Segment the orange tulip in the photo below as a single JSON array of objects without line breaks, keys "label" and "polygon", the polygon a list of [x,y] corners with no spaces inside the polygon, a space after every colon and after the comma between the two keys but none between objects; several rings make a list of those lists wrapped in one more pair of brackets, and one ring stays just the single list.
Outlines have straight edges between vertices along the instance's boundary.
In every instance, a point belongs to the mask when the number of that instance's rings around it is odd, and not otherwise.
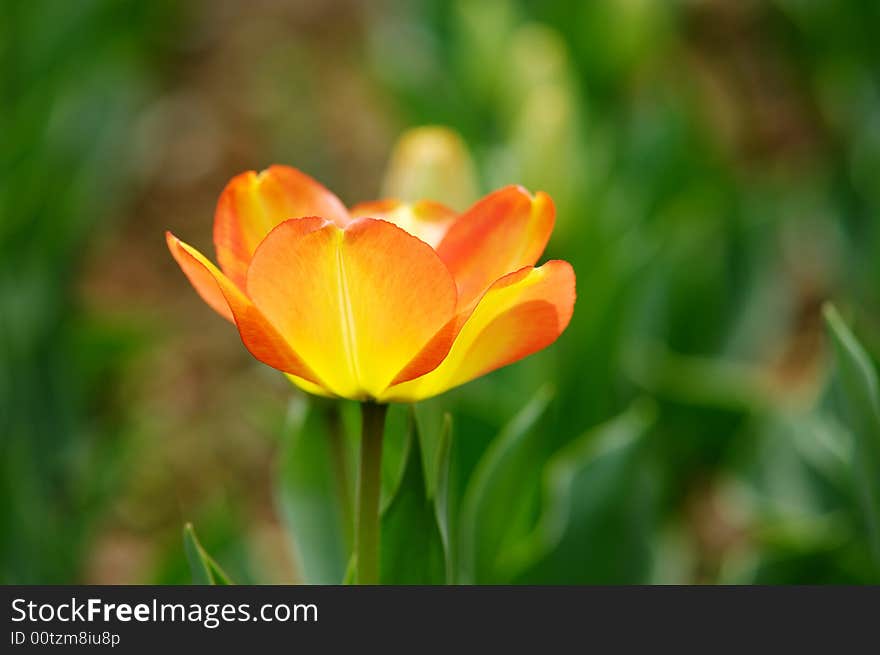
[{"label": "orange tulip", "polygon": [[509,186],[487,195],[461,215],[432,200],[407,205],[392,199],[362,204],[348,210],[334,194],[297,169],[276,165],[258,174],[252,171],[234,177],[221,194],[215,215],[214,238],[219,268],[195,249],[167,232],[169,250],[204,301],[237,327],[244,345],[257,359],[287,374],[294,384],[313,394],[362,400],[411,402],[433,396],[522,358],[551,344],[569,324],[575,299],[575,275],[569,263],[555,260],[535,268],[551,233],[556,215],[550,197],[540,192],[533,196],[519,186]]}]

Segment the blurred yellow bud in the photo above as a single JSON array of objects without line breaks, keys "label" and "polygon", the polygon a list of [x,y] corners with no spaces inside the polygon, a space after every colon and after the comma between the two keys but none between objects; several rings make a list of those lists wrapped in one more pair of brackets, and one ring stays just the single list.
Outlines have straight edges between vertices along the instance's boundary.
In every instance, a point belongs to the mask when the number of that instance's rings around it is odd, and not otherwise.
[{"label": "blurred yellow bud", "polygon": [[383,184],[382,196],[412,202],[428,198],[435,199],[457,210],[462,210],[471,205],[478,196],[478,188],[475,168],[468,149],[461,137],[451,129],[438,126],[426,126],[409,130],[400,137],[393,149]]}]

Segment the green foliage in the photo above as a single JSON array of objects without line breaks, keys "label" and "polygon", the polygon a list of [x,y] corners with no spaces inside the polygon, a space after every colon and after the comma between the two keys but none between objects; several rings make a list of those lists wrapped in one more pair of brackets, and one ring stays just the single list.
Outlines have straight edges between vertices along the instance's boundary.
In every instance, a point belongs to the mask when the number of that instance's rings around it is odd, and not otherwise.
[{"label": "green foliage", "polygon": [[407,453],[400,483],[390,502],[381,513],[381,545],[380,580],[382,584],[443,584],[447,579],[445,547],[439,520],[442,510],[428,495],[428,488],[421,451],[422,445],[414,415],[411,415],[407,437]]},{"label": "green foliage", "polygon": [[550,584],[647,583],[652,569],[651,539],[656,528],[656,492],[652,484],[654,475],[646,459],[642,442],[651,426],[655,412],[650,401],[637,402],[623,414],[589,431],[552,456],[544,467],[542,508],[531,534],[510,546],[504,568],[510,573],[504,578],[534,584]]},{"label": "green foliage", "polygon": [[834,343],[839,381],[842,390],[843,420],[850,430],[853,446],[849,463],[862,507],[866,535],[871,545],[878,580],[880,580],[880,392],[876,370],[865,351],[847,327],[833,306],[825,307],[825,318]]},{"label": "green foliage", "polygon": [[[276,501],[280,516],[291,538],[293,554],[303,580],[311,584],[335,584],[350,579],[356,569],[356,563],[351,560],[353,515],[343,507],[355,497],[355,471],[360,446],[354,435],[359,434],[357,403],[338,403],[321,399],[296,397],[290,404],[279,459],[275,485]],[[382,507],[387,507],[400,492],[402,476],[407,473],[414,474],[410,460],[415,456],[421,457],[419,447],[410,447],[411,422],[404,407],[392,407],[388,413],[383,451]],[[346,470],[345,483],[340,486],[339,469]]]},{"label": "green foliage", "polygon": [[163,29],[175,16],[167,4],[94,0],[78,3],[10,1],[0,11],[0,122],[0,306],[0,518],[0,582],[29,584],[79,580],[92,532],[123,477],[121,467],[130,444],[114,437],[125,421],[124,401],[113,392],[135,353],[144,346],[142,333],[127,321],[93,320],[76,302],[75,285],[89,243],[118,201],[131,173],[127,148],[134,118],[149,88],[151,67],[164,51],[151,37],[152,30]]},{"label": "green foliage", "polygon": [[450,414],[446,414],[443,418],[440,439],[437,447],[436,482],[433,489],[434,505],[435,514],[445,556],[445,582],[452,582],[456,563],[454,556],[453,541],[457,536],[457,532],[453,530],[452,521],[450,514],[450,492],[451,460],[453,448],[452,421]]},{"label": "green foliage", "polygon": [[184,547],[192,576],[192,584],[203,585],[229,585],[233,583],[219,565],[203,548],[196,535],[192,524],[188,523],[184,525],[183,534]]},{"label": "green foliage", "polygon": [[478,464],[468,483],[461,512],[459,570],[456,580],[461,583],[498,583],[497,559],[504,544],[515,542],[515,537],[523,532],[534,508],[534,478],[540,470],[535,466],[536,448],[535,440],[541,438],[537,426],[549,403],[552,395],[549,389],[544,389],[535,396],[495,439]]},{"label": "green foliage", "polygon": [[333,463],[332,441],[321,420],[319,402],[309,403],[298,400],[291,403],[286,441],[280,456],[280,470],[278,476],[278,503],[281,515],[295,544],[296,558],[302,569],[304,581],[315,584],[337,584],[343,579],[348,564],[349,552],[338,489],[334,484],[336,474]]}]

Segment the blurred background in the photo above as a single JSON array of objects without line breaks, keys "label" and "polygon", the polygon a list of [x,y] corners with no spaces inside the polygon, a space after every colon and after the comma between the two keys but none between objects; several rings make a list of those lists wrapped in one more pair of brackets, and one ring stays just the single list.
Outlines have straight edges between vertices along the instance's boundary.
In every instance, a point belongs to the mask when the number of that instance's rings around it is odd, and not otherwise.
[{"label": "blurred background", "polygon": [[[192,520],[205,547],[238,582],[340,581],[346,533],[329,509],[328,433],[352,442],[357,408],[314,403],[247,354],[234,331],[199,300],[165,249],[166,228],[209,253],[215,199],[233,174],[278,163],[295,165],[325,183],[349,205],[385,194],[430,194],[460,210],[489,190],[512,182],[547,191],[557,201],[557,227],[545,258],[567,258],[577,271],[579,297],[572,324],[554,347],[418,407],[428,463],[445,411],[454,417],[450,501],[468,570],[463,582],[821,583],[878,581],[851,463],[852,439],[833,404],[832,363],[820,309],[832,298],[876,363],[880,342],[880,6],[875,0],[323,1],[3,0],[0,13],[0,575],[2,583],[189,583],[180,528]],[[474,480],[495,480],[492,494],[472,490]],[[453,131],[406,131],[422,125],[443,125]],[[401,449],[389,435],[389,468]]]}]

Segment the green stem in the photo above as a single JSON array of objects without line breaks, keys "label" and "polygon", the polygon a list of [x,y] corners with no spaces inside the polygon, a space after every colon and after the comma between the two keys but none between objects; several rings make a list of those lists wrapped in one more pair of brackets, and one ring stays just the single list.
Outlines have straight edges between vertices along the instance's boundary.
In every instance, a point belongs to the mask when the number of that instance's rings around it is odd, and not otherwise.
[{"label": "green stem", "polygon": [[381,486],[381,473],[382,445],[387,405],[365,402],[361,405],[362,413],[362,435],[360,453],[360,470],[358,496],[356,542],[357,580],[359,584],[379,584],[379,505]]}]

